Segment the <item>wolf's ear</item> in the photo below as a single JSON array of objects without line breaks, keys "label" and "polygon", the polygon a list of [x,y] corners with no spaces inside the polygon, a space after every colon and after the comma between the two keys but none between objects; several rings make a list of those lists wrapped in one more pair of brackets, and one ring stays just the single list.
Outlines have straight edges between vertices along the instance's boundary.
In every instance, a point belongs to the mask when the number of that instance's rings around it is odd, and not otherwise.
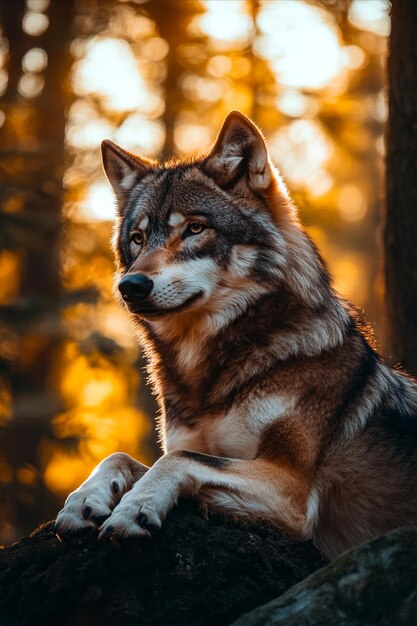
[{"label": "wolf's ear", "polygon": [[260,131],[251,120],[238,111],[232,111],[227,116],[214,145],[206,160],[205,165],[208,172],[220,185],[229,187],[245,176],[248,185],[254,192],[263,193],[270,187],[273,177],[272,166],[265,140]]},{"label": "wolf's ear", "polygon": [[112,186],[118,201],[119,211],[122,213],[130,192],[135,185],[152,169],[153,163],[145,158],[137,156],[123,149],[116,144],[109,140],[104,140],[101,145],[103,166],[104,170],[109,181]]}]

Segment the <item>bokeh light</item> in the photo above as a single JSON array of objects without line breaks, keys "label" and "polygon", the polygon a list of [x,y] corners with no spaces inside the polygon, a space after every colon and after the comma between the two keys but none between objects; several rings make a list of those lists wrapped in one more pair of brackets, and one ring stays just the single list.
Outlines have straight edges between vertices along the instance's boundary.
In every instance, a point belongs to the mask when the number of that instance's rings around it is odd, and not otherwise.
[{"label": "bokeh light", "polygon": [[128,110],[139,109],[150,113],[157,105],[157,97],[148,90],[145,82],[138,71],[134,56],[128,44],[123,39],[105,38],[93,38],[86,47],[86,53],[74,75],[74,90],[81,95],[92,93],[96,93],[105,99],[106,105],[110,108],[118,110]]},{"label": "bokeh light", "polygon": [[372,0],[368,1],[360,0],[353,0],[352,4],[349,11],[349,19],[352,24],[358,27],[372,32],[381,36],[388,36],[390,31],[389,4],[386,0]]},{"label": "bokeh light", "polygon": [[214,2],[210,0],[205,0],[204,4],[205,12],[197,21],[199,29],[204,33],[210,36],[213,45],[220,47],[227,45],[235,45],[247,42],[253,27],[250,17],[247,13],[247,7],[244,0],[229,0],[226,2]]},{"label": "bokeh light", "polygon": [[44,14],[33,11],[28,11],[25,15],[23,19],[23,29],[27,34],[35,37],[41,35],[45,32],[48,27],[49,23],[48,17]]},{"label": "bokeh light", "polygon": [[116,209],[114,195],[107,181],[103,181],[94,183],[90,186],[86,197],[79,207],[80,215],[91,220],[108,220],[113,221],[116,216]]},{"label": "bokeh light", "polygon": [[47,55],[45,51],[41,48],[32,48],[27,52],[26,52],[22,60],[22,67],[24,71],[29,72],[40,72],[44,70],[47,64]]},{"label": "bokeh light", "polygon": [[280,0],[280,2],[263,2],[258,22],[262,34],[255,46],[255,51],[270,62],[282,85],[295,88],[319,89],[325,87],[338,78],[343,67],[343,53],[336,27],[332,24],[327,12],[321,8],[304,3],[291,0]]}]

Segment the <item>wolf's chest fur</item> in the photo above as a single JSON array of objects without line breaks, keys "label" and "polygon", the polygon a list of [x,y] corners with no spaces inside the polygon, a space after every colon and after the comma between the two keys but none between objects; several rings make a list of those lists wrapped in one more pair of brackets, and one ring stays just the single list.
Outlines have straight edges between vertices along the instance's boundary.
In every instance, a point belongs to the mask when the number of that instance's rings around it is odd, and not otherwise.
[{"label": "wolf's chest fur", "polygon": [[166,424],[166,453],[174,450],[191,449],[200,452],[217,456],[240,459],[254,459],[258,451],[262,433],[269,426],[285,416],[294,404],[293,400],[288,396],[276,394],[269,394],[259,396],[256,390],[251,392],[245,400],[236,403],[224,414],[206,416],[192,427]]}]

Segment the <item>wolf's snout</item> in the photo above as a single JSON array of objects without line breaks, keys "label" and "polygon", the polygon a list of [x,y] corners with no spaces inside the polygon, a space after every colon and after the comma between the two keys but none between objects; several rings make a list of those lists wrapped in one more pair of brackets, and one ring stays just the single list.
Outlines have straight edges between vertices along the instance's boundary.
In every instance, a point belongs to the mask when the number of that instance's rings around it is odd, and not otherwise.
[{"label": "wolf's snout", "polygon": [[123,277],[119,283],[118,287],[124,301],[128,303],[140,303],[145,301],[151,293],[153,286],[153,281],[141,274],[133,274]]}]

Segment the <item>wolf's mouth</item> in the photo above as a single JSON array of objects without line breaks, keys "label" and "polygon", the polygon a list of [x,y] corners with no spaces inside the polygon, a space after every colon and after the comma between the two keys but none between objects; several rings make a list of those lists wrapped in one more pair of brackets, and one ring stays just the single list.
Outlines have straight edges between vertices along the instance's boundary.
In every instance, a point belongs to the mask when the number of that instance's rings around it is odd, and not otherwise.
[{"label": "wolf's mouth", "polygon": [[133,314],[141,316],[146,318],[147,317],[155,318],[181,312],[187,309],[191,306],[205,293],[201,290],[189,298],[184,302],[180,305],[170,308],[153,308],[145,303],[142,306],[134,308],[129,306],[129,309]]}]

